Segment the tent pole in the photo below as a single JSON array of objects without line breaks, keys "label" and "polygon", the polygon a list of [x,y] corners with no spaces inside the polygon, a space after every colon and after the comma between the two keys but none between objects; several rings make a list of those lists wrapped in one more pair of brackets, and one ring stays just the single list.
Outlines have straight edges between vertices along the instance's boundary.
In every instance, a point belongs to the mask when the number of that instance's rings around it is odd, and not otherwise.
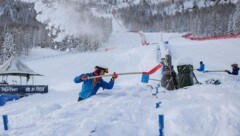
[{"label": "tent pole", "polygon": [[20,75],[20,85],[22,85],[22,77]]},{"label": "tent pole", "polygon": [[32,76],[33,80],[32,79],[33,82],[32,83],[34,86],[34,76]]}]

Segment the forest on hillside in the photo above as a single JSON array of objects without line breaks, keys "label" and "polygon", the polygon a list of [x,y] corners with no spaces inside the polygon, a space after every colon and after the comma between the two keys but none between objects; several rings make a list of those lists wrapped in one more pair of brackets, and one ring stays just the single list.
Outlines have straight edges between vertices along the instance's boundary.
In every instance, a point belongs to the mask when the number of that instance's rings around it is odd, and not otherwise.
[{"label": "forest on hillside", "polygon": [[[213,5],[203,7],[199,7],[193,4],[192,8],[184,9],[180,11],[176,9],[170,9],[175,10],[174,14],[168,14],[166,10],[166,6],[172,6],[168,3],[162,3],[154,4],[143,2],[138,5],[132,5],[128,7],[121,8],[117,11],[119,18],[121,18],[126,26],[131,30],[156,31],[160,31],[183,32],[187,32],[193,34],[197,36],[214,36],[240,33],[240,0],[236,4],[231,2],[223,3],[217,3]],[[184,3],[173,3],[178,4],[177,8],[183,7],[180,5]]]}]

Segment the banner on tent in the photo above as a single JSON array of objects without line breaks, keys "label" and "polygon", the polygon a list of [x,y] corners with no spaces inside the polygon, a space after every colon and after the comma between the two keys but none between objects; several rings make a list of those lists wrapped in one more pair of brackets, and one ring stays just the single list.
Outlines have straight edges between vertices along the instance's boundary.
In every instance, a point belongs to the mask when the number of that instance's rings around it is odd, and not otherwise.
[{"label": "banner on tent", "polygon": [[0,93],[9,94],[17,94],[32,93],[48,93],[48,86],[46,85],[0,85]]}]

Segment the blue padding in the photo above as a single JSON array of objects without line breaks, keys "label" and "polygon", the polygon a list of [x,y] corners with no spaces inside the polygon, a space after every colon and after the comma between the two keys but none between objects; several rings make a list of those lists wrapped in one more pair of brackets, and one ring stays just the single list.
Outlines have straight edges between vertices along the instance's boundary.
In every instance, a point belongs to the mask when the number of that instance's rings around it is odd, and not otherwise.
[{"label": "blue padding", "polygon": [[0,106],[6,105],[5,104],[6,102],[20,99],[20,96],[18,95],[7,95],[3,94],[5,95],[0,95]]},{"label": "blue padding", "polygon": [[5,105],[5,101],[3,97],[3,96],[0,95],[0,106],[1,106]]},{"label": "blue padding", "polygon": [[148,83],[149,79],[149,75],[147,74],[142,74],[142,78],[141,82],[146,83]]}]

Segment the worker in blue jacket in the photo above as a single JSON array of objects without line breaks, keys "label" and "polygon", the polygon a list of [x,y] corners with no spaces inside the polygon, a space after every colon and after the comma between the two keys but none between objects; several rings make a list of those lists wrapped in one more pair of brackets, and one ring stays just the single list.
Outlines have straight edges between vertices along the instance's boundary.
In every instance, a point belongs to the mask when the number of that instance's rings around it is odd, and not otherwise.
[{"label": "worker in blue jacket", "polygon": [[96,66],[95,69],[96,70],[92,73],[83,74],[79,76],[75,77],[74,81],[75,83],[79,83],[83,82],[81,92],[80,90],[78,101],[80,101],[88,98],[96,94],[100,87],[102,87],[104,89],[112,89],[114,85],[114,81],[118,76],[119,75],[114,72],[110,81],[108,82],[104,81],[101,77],[90,79],[87,78],[89,77],[96,76],[100,76],[106,74],[104,73],[108,73],[108,68],[107,68],[100,66]]},{"label": "worker in blue jacket", "polygon": [[204,72],[205,68],[205,66],[201,60],[200,62],[200,66],[197,70],[201,72]]}]

